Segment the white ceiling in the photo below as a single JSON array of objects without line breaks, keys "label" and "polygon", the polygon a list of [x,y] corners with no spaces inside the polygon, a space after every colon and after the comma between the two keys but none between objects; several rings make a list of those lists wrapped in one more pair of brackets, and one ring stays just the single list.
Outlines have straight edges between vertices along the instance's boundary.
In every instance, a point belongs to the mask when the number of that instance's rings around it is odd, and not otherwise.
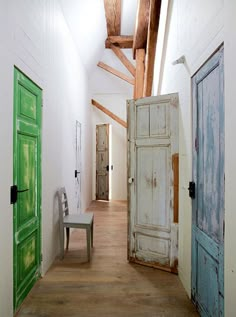
[{"label": "white ceiling", "polygon": [[[104,6],[104,0],[59,0],[66,20],[76,44],[81,58],[89,74],[94,69],[104,52],[105,47],[104,44],[107,36],[105,15]],[[133,35],[134,31],[137,5],[137,0],[122,0],[121,27],[121,35]]]}]

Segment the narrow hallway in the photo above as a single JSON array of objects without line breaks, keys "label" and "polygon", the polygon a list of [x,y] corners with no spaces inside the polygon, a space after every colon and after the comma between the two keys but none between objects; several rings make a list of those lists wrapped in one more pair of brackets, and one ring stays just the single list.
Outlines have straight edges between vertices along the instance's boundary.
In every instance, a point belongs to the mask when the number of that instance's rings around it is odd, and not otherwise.
[{"label": "narrow hallway", "polygon": [[160,317],[199,316],[187,296],[177,276],[172,274],[139,265],[127,263],[127,207],[125,202],[104,202],[98,201],[92,203],[88,211],[94,211],[95,217],[94,247],[91,262],[86,264],[86,251],[84,230],[75,230],[71,237],[69,252],[66,253],[63,261],[57,260],[43,279],[38,282],[28,296],[16,317],[50,317],[54,316],[71,317],[92,317],[98,316],[147,317],[162,316]]}]

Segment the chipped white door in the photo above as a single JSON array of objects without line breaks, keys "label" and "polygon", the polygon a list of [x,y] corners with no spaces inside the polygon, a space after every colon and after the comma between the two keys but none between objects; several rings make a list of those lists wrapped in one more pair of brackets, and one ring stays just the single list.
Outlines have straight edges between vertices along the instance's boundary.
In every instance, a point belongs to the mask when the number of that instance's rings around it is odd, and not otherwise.
[{"label": "chipped white door", "polygon": [[79,212],[81,212],[81,123],[76,120],[76,127],[75,146],[76,157],[75,176],[75,191],[77,210]]},{"label": "chipped white door", "polygon": [[96,199],[99,200],[109,200],[109,124],[103,124],[101,125],[97,125],[96,128]]},{"label": "chipped white door", "polygon": [[127,105],[128,115],[128,208],[129,212],[128,253],[128,257],[130,261],[164,269],[173,272],[177,272],[177,253],[178,217],[176,208],[173,208],[179,195],[174,195],[174,189],[176,182],[174,170],[178,169],[175,164],[178,153],[178,93],[160,96],[128,101]]}]

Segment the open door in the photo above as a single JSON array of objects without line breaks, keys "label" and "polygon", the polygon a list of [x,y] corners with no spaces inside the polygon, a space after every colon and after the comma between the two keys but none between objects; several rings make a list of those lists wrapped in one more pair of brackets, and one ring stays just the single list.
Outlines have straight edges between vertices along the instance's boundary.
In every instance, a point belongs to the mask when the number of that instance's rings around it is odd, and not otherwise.
[{"label": "open door", "polygon": [[176,199],[178,203],[178,191],[176,179],[178,168],[178,129],[178,93],[160,96],[128,101],[127,107],[128,117],[128,222],[128,257],[129,261],[163,269],[172,272],[177,272],[178,224],[178,207],[176,208]]},{"label": "open door", "polygon": [[96,199],[99,200],[109,200],[109,124],[103,124],[101,125],[97,125],[96,128]]}]

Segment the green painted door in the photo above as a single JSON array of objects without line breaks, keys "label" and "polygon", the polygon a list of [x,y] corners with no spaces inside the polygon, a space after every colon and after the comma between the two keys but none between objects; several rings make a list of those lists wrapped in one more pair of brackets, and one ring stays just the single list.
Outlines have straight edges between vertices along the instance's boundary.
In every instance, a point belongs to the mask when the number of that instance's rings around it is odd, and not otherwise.
[{"label": "green painted door", "polygon": [[41,214],[41,116],[42,94],[42,90],[16,68],[14,71],[14,140],[13,181],[19,191],[17,195],[17,201],[14,205],[13,211],[14,213],[14,247],[14,310],[19,306],[40,276],[41,248],[41,234],[40,230]]}]

